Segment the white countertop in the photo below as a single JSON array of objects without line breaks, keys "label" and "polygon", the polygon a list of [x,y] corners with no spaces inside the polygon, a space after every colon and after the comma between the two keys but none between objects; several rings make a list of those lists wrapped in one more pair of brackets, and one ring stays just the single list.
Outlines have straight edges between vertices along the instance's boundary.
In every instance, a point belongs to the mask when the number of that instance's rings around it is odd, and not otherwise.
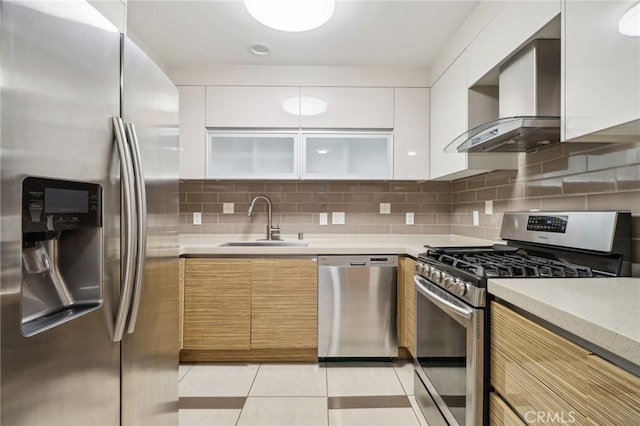
[{"label": "white countertop", "polygon": [[[204,255],[282,255],[355,254],[404,254],[416,257],[425,250],[424,245],[439,246],[479,246],[496,244],[496,242],[482,239],[446,234],[396,235],[305,235],[304,240],[310,243],[305,247],[273,247],[219,246],[225,242],[254,241],[264,236],[220,235],[180,235],[180,254],[193,256]],[[292,235],[283,235],[283,241],[296,241],[298,236]]]},{"label": "white countertop", "polygon": [[488,292],[540,318],[640,367],[640,278],[588,278],[584,279],[491,279],[488,283]]}]

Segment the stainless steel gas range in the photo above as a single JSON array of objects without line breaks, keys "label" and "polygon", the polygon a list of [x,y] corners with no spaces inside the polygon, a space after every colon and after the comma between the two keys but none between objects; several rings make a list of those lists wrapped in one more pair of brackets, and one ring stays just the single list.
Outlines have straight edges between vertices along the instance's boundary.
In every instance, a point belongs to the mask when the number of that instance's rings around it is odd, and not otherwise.
[{"label": "stainless steel gas range", "polygon": [[509,212],[504,214],[500,237],[508,243],[482,247],[428,247],[418,258],[414,279],[416,286],[416,332],[415,393],[417,401],[430,425],[477,425],[488,424],[488,378],[486,374],[488,362],[488,320],[486,298],[487,279],[494,278],[574,278],[629,276],[631,271],[631,216],[629,212],[602,211],[598,212]]}]

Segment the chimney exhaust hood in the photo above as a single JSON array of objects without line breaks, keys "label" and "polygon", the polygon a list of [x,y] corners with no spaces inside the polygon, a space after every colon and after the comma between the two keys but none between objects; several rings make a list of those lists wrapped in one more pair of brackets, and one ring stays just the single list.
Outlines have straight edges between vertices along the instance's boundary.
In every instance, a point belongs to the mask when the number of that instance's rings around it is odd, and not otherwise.
[{"label": "chimney exhaust hood", "polygon": [[560,142],[560,39],[539,39],[530,43],[499,68],[499,119],[473,128],[458,137],[445,148],[446,152],[525,152],[536,150]]}]

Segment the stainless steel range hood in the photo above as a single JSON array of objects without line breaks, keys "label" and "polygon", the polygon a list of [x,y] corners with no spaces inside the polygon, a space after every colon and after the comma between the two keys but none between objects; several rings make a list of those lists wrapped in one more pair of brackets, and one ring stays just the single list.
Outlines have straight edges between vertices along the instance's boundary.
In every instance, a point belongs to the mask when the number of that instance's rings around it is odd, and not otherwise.
[{"label": "stainless steel range hood", "polygon": [[560,39],[539,39],[530,43],[500,67],[499,84],[499,119],[473,128],[456,138],[444,151],[448,152],[528,152],[560,142]]}]

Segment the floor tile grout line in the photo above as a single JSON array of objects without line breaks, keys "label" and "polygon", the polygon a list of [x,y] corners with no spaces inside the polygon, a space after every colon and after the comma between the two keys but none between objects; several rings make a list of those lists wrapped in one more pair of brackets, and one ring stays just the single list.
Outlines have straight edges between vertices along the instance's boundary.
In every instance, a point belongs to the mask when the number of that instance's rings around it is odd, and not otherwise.
[{"label": "floor tile grout line", "polygon": [[178,383],[180,383],[191,371],[194,366],[194,364],[190,364],[188,370],[187,368],[187,372],[180,378],[179,377]]},{"label": "floor tile grout line", "polygon": [[[238,426],[239,421],[242,416],[243,411],[248,401],[249,396],[254,385],[258,375],[261,367],[263,363],[258,362],[258,367],[252,381],[246,396],[245,402],[242,408],[241,409],[237,419],[234,426]],[[251,363],[247,364],[251,366]]]}]

